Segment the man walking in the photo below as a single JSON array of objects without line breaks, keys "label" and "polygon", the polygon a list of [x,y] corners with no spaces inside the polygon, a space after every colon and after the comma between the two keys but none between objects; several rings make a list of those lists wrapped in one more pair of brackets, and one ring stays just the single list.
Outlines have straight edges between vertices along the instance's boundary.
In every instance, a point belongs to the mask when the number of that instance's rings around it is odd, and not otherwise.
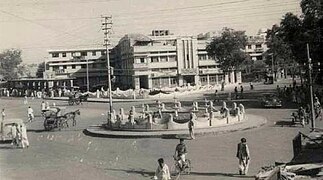
[{"label": "man walking", "polygon": [[3,123],[5,119],[6,114],[5,113],[5,109],[3,108],[1,113],[2,119],[1,117],[0,128],[1,134],[3,131]]},{"label": "man walking", "polygon": [[237,153],[236,157],[239,159],[239,174],[242,175],[246,175],[248,172],[248,170],[250,162],[250,156],[249,149],[246,143],[246,139],[245,138],[241,138],[241,142],[238,144]]},{"label": "man walking", "polygon": [[27,111],[28,121],[31,122],[32,122],[34,118],[33,109],[29,106]]},{"label": "man walking", "polygon": [[195,139],[194,132],[194,124],[193,120],[197,119],[196,118],[196,117],[195,113],[191,112],[190,117],[190,121],[188,123],[189,132],[190,136],[191,139]]}]

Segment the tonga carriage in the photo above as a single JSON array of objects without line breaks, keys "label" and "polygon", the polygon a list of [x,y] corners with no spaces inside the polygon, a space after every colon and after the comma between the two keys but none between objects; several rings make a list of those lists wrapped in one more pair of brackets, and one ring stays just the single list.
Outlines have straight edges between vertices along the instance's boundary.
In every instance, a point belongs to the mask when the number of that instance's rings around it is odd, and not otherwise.
[{"label": "tonga carriage", "polygon": [[76,105],[82,104],[82,102],[87,102],[87,101],[89,94],[85,94],[77,93],[77,94],[69,96],[68,104],[71,105],[77,104]]},{"label": "tonga carriage", "polygon": [[12,126],[18,125],[19,126],[24,125],[24,123],[22,119],[8,119],[4,120],[1,124],[1,126],[0,133],[1,131],[0,137],[0,141],[12,141],[13,139],[13,135],[11,134],[11,130]]},{"label": "tonga carriage", "polygon": [[54,107],[49,109],[43,113],[44,121],[44,126],[45,130],[53,130],[54,128],[58,128],[60,130],[63,126],[63,116],[61,116],[63,109],[66,109],[64,108],[58,107]]}]

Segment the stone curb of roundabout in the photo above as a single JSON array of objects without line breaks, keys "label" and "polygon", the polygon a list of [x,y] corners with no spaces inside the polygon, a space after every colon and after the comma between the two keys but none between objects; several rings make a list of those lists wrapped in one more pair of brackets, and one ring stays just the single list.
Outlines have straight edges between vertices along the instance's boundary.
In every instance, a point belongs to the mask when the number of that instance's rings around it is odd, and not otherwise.
[{"label": "stone curb of roundabout", "polygon": [[[84,134],[95,137],[118,138],[170,138],[168,139],[176,138],[180,138],[188,136],[188,130],[148,130],[144,131],[132,130],[109,130],[104,127],[104,125],[95,125],[83,130]],[[251,114],[247,114],[245,120],[238,123],[231,124],[225,125],[209,128],[195,128],[195,136],[211,135],[215,135],[245,130],[256,128],[263,126],[267,121],[265,117]]]}]

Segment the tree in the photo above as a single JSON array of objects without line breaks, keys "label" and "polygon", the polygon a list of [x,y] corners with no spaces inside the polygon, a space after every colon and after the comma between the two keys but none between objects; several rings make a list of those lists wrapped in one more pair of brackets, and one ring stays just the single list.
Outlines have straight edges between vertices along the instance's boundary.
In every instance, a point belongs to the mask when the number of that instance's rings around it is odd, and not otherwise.
[{"label": "tree", "polygon": [[0,75],[2,75],[4,80],[9,80],[14,79],[18,77],[18,69],[17,71],[18,65],[22,62],[21,55],[21,50],[17,49],[10,49],[8,50],[3,51],[5,52],[0,53]]},{"label": "tree", "polygon": [[281,37],[285,37],[281,34],[281,29],[282,28],[277,25],[273,25],[272,29],[267,30],[266,43],[268,48],[269,48],[265,55],[266,57],[266,64],[270,66],[270,68],[273,64],[275,66],[273,70],[274,73],[276,78],[277,70],[280,68],[286,70],[288,66],[289,67],[293,66],[295,62],[294,60],[295,58],[293,54],[292,50],[289,44],[285,42],[285,40]]},{"label": "tree", "polygon": [[30,78],[32,77],[36,77],[37,70],[38,66],[37,64],[22,64],[18,66],[17,69],[17,70],[19,77],[26,77]]},{"label": "tree", "polygon": [[38,64],[36,76],[39,78],[42,78],[43,77],[43,73],[45,70],[45,62],[41,62],[43,63]]},{"label": "tree", "polygon": [[244,60],[248,58],[248,55],[242,50],[244,50],[247,43],[247,36],[246,36],[244,31],[236,31],[232,29],[228,28],[224,28],[221,34],[222,35],[218,37],[214,37],[211,42],[207,45],[206,49],[208,53],[208,55],[218,60],[220,66],[223,70],[238,69]]}]

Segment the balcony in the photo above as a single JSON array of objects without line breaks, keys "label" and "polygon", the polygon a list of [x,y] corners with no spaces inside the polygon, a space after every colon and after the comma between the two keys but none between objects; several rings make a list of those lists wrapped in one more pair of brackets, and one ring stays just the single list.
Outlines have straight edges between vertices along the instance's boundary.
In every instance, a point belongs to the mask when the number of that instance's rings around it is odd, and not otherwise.
[{"label": "balcony", "polygon": [[155,68],[168,68],[177,67],[177,63],[176,61],[173,61],[169,62],[155,62],[149,63],[148,67],[152,69]]},{"label": "balcony", "polygon": [[221,69],[217,68],[212,68],[208,69],[200,69],[199,71],[199,75],[208,74],[216,74],[223,73],[223,71]]},{"label": "balcony", "polygon": [[140,69],[144,70],[149,68],[148,63],[134,63],[133,65],[133,69],[137,69],[135,70]]},{"label": "balcony", "polygon": [[217,65],[216,61],[214,60],[199,60],[199,66],[212,66]]},{"label": "balcony", "polygon": [[171,46],[167,45],[163,46],[161,45],[157,45],[155,46],[134,46],[133,49],[134,53],[140,52],[144,53],[154,51],[176,51],[176,46]]},{"label": "balcony", "polygon": [[175,69],[173,70],[169,70],[157,71],[153,71],[151,74],[152,77],[165,77],[176,76],[177,74],[177,70]]},{"label": "balcony", "polygon": [[194,75],[198,74],[197,68],[193,68],[191,69],[181,69],[180,74],[183,75]]}]

